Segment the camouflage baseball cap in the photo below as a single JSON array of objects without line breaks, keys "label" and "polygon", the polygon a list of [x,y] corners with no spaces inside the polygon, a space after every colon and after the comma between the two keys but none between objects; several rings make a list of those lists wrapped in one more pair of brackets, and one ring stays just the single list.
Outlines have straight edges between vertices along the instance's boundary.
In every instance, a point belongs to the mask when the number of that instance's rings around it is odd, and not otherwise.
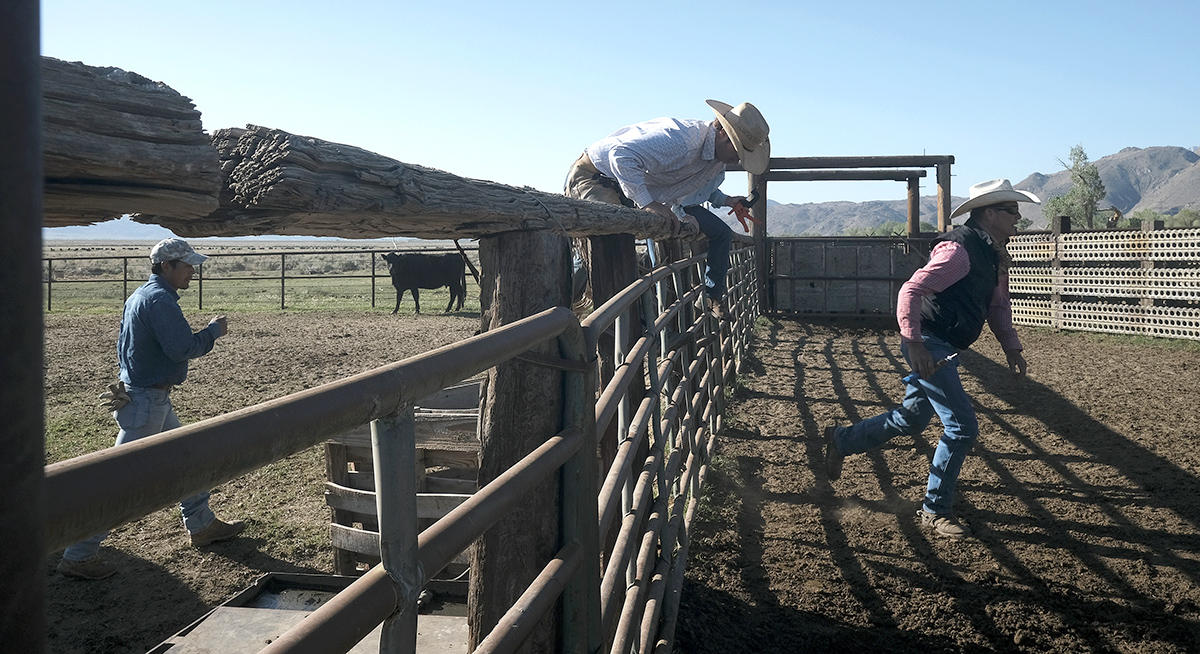
[{"label": "camouflage baseball cap", "polygon": [[194,266],[201,264],[209,258],[196,252],[187,242],[178,238],[168,238],[162,240],[155,245],[150,252],[150,260],[152,264],[178,260]]}]

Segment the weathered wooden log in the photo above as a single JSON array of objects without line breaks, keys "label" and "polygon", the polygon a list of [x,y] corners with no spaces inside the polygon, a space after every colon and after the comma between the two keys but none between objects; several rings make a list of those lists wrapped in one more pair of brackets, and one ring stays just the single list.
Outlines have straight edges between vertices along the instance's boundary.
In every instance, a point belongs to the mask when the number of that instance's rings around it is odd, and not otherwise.
[{"label": "weathered wooden log", "polygon": [[43,56],[41,65],[43,101],[44,226],[85,225],[135,212],[160,213],[177,219],[202,218],[217,209],[221,180],[217,157],[192,101],[162,83],[116,68],[100,68]]},{"label": "weathered wooden log", "polygon": [[146,212],[134,220],[162,225],[183,236],[302,235],[370,238],[375,237],[408,236],[427,238],[478,237],[517,231],[545,230],[568,235],[594,235],[626,233],[641,237],[663,238],[669,236],[674,221],[618,205],[570,199],[559,195],[456,176],[447,172],[400,162],[363,149],[258,126],[217,130],[213,136],[224,181],[219,208],[204,219]]}]

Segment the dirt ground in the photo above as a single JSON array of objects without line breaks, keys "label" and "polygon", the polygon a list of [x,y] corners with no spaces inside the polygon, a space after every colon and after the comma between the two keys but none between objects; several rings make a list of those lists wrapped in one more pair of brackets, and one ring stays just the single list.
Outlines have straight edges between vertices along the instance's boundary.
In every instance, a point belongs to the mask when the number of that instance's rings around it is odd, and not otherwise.
[{"label": "dirt ground", "polygon": [[[121,569],[113,578],[92,582],[67,579],[53,571],[59,552],[47,558],[47,613],[49,652],[62,653],[145,652],[268,572],[333,573],[328,531],[329,512],[323,501],[324,452],[317,446],[218,488],[210,502],[220,518],[247,520],[248,526],[242,537],[199,550],[191,547],[175,506],[115,529],[100,552]],[[209,355],[193,361],[187,382],[172,392],[174,407],[185,425],[383,365],[472,335],[479,326],[478,314],[408,316],[366,311],[359,313],[269,313],[229,314],[229,332]],[[73,434],[58,443],[48,443],[48,463],[111,446],[117,430],[111,417],[96,406],[96,396],[116,373],[115,345],[120,316],[49,315],[45,319],[47,428]],[[195,329],[205,326],[211,315],[184,310]]]},{"label": "dirt ground", "polygon": [[1196,345],[1021,328],[1031,375],[1023,380],[1010,375],[996,341],[986,332],[959,368],[979,414],[981,434],[961,473],[958,510],[976,532],[968,541],[943,540],[921,530],[914,515],[924,491],[929,460],[941,430],[937,420],[918,438],[899,437],[877,452],[847,458],[842,478],[832,484],[820,467],[822,426],[867,418],[900,402],[904,367],[894,328],[771,320],[757,342],[715,459],[689,559],[677,637],[680,651],[691,653],[838,651],[1200,652],[1200,407],[1200,349]]},{"label": "dirt ground", "polygon": [[[683,652],[910,651],[1067,651],[1200,652],[1200,456],[1195,445],[1200,437],[1200,347],[1024,329],[1031,378],[1013,380],[989,335],[961,362],[965,381],[979,408],[982,435],[962,474],[960,509],[978,534],[966,542],[940,541],[920,531],[913,519],[937,430],[933,425],[920,438],[897,439],[881,452],[848,459],[842,479],[831,484],[816,466],[821,425],[870,416],[900,399],[902,361],[892,328],[764,320],[720,443],[693,542],[677,637]],[[249,521],[244,537],[199,550],[190,547],[174,507],[116,529],[102,551],[121,571],[108,580],[83,583],[54,574],[55,554],[46,560],[49,649],[53,652],[144,652],[268,572],[331,572],[322,450],[314,448],[220,487],[211,501],[219,516]],[[231,314],[230,333],[209,356],[194,361],[189,380],[174,393],[182,422],[190,423],[384,364],[473,334],[478,316],[398,316],[364,311],[360,314]],[[49,462],[110,446],[115,432],[111,418],[95,407],[95,395],[115,373],[116,316],[49,316],[46,320],[46,400],[49,426],[72,436],[47,445]],[[187,312],[197,329],[210,317]]]}]

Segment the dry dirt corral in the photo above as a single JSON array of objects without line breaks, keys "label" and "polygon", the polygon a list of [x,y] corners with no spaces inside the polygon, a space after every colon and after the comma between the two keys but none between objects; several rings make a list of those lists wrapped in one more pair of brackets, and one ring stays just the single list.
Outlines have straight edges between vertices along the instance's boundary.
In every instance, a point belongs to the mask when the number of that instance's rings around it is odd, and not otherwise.
[{"label": "dry dirt corral", "polygon": [[[219,517],[248,521],[243,537],[200,550],[190,547],[176,508],[164,509],[114,530],[101,552],[121,568],[116,576],[96,582],[71,581],[52,572],[58,554],[48,557],[47,614],[49,651],[57,653],[145,652],[267,572],[332,573],[332,556],[328,536],[329,513],[322,496],[325,475],[323,450],[317,446],[220,487],[210,500]],[[186,424],[328,382],[468,337],[479,327],[478,317],[428,315],[402,316],[366,311],[359,313],[230,313],[228,334],[209,355],[193,361],[187,382],[172,393],[179,419]],[[115,343],[120,316],[51,315],[45,317],[47,419],[50,427],[75,434],[62,444],[48,443],[50,463],[112,445],[116,430],[112,419],[96,406],[96,395],[116,373]],[[202,327],[211,316],[184,309],[194,328]]]},{"label": "dry dirt corral", "polygon": [[902,398],[902,359],[893,329],[775,321],[762,331],[711,472],[708,501],[694,537],[677,636],[681,651],[691,653],[841,651],[1200,652],[1200,425],[1200,349],[1197,344],[1021,329],[1032,376],[1013,378],[994,339],[986,332],[959,368],[979,413],[981,436],[961,475],[959,509],[977,533],[969,541],[943,541],[921,531],[914,518],[940,428],[936,420],[920,438],[897,438],[880,452],[848,458],[841,478],[832,484],[819,466],[821,426],[877,414]]},{"label": "dry dirt corral", "polygon": [[[998,362],[1004,359],[988,335],[961,364],[968,389],[979,405],[982,435],[962,474],[960,508],[978,534],[966,542],[939,541],[921,532],[912,518],[937,430],[932,425],[920,439],[900,438],[876,454],[848,459],[842,479],[831,485],[816,466],[819,427],[831,421],[870,416],[901,397],[901,362],[893,329],[771,320],[761,328],[709,477],[710,488],[694,536],[677,637],[683,652],[909,651],[1200,652],[1200,457],[1195,446],[1200,435],[1200,347],[1022,329],[1033,376],[1015,381]],[[322,452],[314,448],[221,487],[212,500],[220,516],[249,520],[245,537],[198,551],[188,546],[175,509],[165,509],[116,530],[103,550],[122,570],[108,581],[80,582],[60,578],[47,561],[49,639],[52,652],[143,652],[267,572],[330,572]],[[212,354],[194,362],[192,375],[174,397],[185,424],[376,366],[472,334],[477,318],[401,317],[365,312],[358,314],[231,314],[231,333]],[[94,396],[113,373],[117,317],[50,316],[46,318],[48,419],[74,437],[48,450],[52,462],[112,444],[112,420],[94,407]],[[198,327],[209,317],[187,314]]]}]

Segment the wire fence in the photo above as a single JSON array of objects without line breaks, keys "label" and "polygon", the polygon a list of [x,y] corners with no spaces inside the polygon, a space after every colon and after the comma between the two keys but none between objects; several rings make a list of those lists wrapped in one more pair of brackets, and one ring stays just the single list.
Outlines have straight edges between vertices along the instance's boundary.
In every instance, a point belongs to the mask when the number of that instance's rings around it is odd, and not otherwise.
[{"label": "wire fence", "polygon": [[[206,305],[227,308],[340,308],[368,304],[375,309],[381,293],[391,292],[390,275],[381,255],[392,252],[434,254],[460,252],[454,247],[416,248],[315,250],[292,250],[280,252],[205,252],[209,259],[197,268],[192,284],[195,307],[202,310]],[[48,256],[43,258],[43,284],[46,310],[102,309],[121,306],[130,293],[147,279],[150,273],[148,259],[144,253],[135,255]],[[470,264],[478,268],[477,245],[462,247]],[[474,282],[468,269],[468,289]],[[388,280],[381,288],[378,280]],[[433,306],[440,295],[435,292]]]}]

